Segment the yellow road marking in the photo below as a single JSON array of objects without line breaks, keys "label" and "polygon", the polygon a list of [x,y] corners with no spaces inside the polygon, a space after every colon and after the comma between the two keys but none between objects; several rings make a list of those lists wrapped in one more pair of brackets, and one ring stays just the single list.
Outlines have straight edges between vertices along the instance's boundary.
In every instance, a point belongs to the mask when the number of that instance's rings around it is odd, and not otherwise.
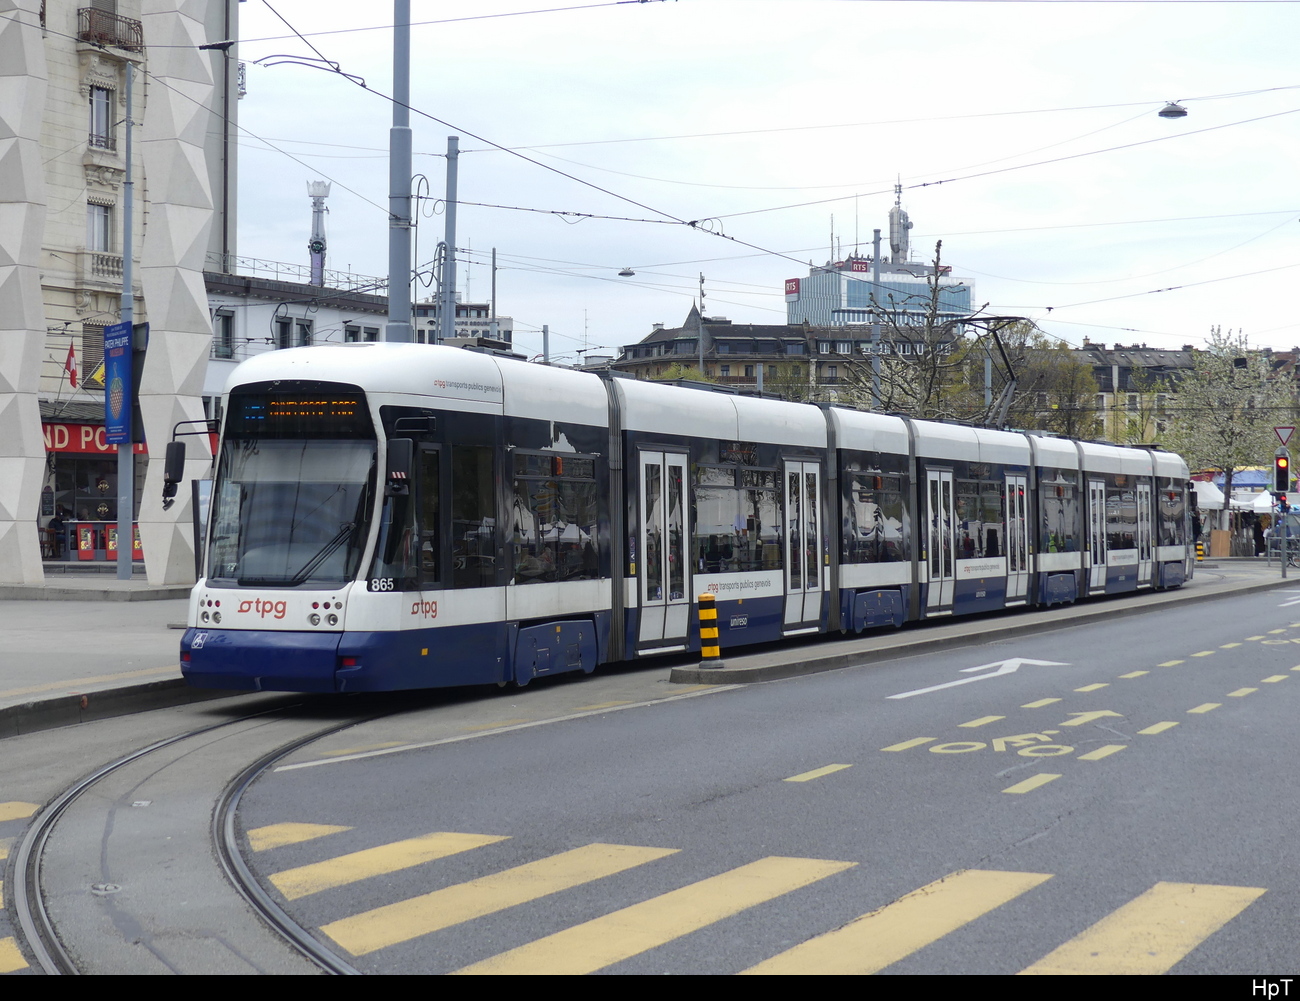
[{"label": "yellow road marking", "polygon": [[1184,662],[1183,660],[1170,660],[1157,665],[1159,667],[1169,667],[1176,666]]},{"label": "yellow road marking", "polygon": [[674,693],[680,694],[690,692],[707,690],[718,687],[716,683],[700,684],[692,686],[673,686]]},{"label": "yellow road marking", "polygon": [[27,968],[27,965],[13,937],[0,938],[0,973],[8,973]]},{"label": "yellow road marking", "polygon": [[1023,705],[1022,708],[1039,708],[1061,701],[1061,698],[1045,698]]},{"label": "yellow road marking", "polygon": [[1188,710],[1188,713],[1193,714],[1203,714],[1221,706],[1221,703],[1205,703]]},{"label": "yellow road marking", "polygon": [[542,938],[457,971],[464,974],[589,974],[667,943],[713,923],[847,869],[857,863],[800,858],[768,857]]},{"label": "yellow road marking", "polygon": [[576,707],[573,711],[591,711],[615,707],[625,705],[630,705],[631,701],[612,701],[603,703]]},{"label": "yellow road marking", "polygon": [[886,752],[893,752],[902,751],[929,743],[937,738],[924,737],[920,737],[894,744],[881,749]]},{"label": "yellow road marking", "polygon": [[1244,687],[1228,693],[1229,697],[1241,697],[1257,691],[1257,688],[1249,687]]},{"label": "yellow road marking", "polygon": [[1270,630],[1269,633],[1274,635],[1283,633],[1287,630],[1284,628],[1277,628],[1279,629]]},{"label": "yellow road marking", "polygon": [[1079,755],[1079,760],[1094,761],[1100,760],[1125,749],[1128,745],[1104,745],[1084,754]]},{"label": "yellow road marking", "polygon": [[[511,726],[531,721],[527,718],[519,718],[496,721],[491,723],[466,727],[462,728],[467,732],[477,732],[497,729],[502,727]],[[392,746],[400,746],[396,744]]]},{"label": "yellow road marking", "polygon": [[1290,675],[1274,675],[1261,679],[1261,683],[1274,683],[1289,679]]},{"label": "yellow road marking", "polygon": [[1096,683],[1074,689],[1075,692],[1083,693],[1095,691],[1103,688],[1108,687],[1108,683]]},{"label": "yellow road marking", "polygon": [[354,955],[365,954],[615,874],[675,853],[679,850],[597,843],[379,908],[324,925],[320,930]]},{"label": "yellow road marking", "polygon": [[1165,973],[1266,891],[1261,888],[1161,882],[1021,972],[1025,974],[1141,974],[1152,975]]},{"label": "yellow road marking", "polygon": [[1178,722],[1164,721],[1137,731],[1140,735],[1153,735],[1161,733],[1178,725]]},{"label": "yellow road marking", "polygon": [[782,780],[788,782],[805,782],[852,767],[850,764],[832,764],[826,766],[796,775]]},{"label": "yellow road marking", "polygon": [[1290,670],[1294,672],[1300,672],[1300,666],[1297,666],[1290,669]]},{"label": "yellow road marking", "polygon": [[975,728],[993,722],[1005,719],[1005,716],[995,715],[981,717],[958,725],[964,728]]},{"label": "yellow road marking", "polygon": [[331,888],[349,884],[378,875],[395,872],[441,858],[505,840],[505,836],[480,835],[445,832],[437,832],[425,836],[399,841],[269,875],[270,882],[288,899],[292,900]]},{"label": "yellow road marking", "polygon": [[1206,651],[1202,651],[1194,653],[1190,656],[1195,657],[1204,657],[1209,656],[1214,654],[1216,652],[1213,650]]},{"label": "yellow road marking", "polygon": [[1262,635],[1257,635],[1255,636],[1251,636],[1246,638],[1247,641],[1256,641],[1261,640],[1266,637]]},{"label": "yellow road marking", "polygon": [[359,753],[393,747],[401,746],[401,742],[394,741],[322,752],[320,757],[328,757]]},{"label": "yellow road marking", "polygon": [[1227,643],[1220,646],[1220,649],[1230,649],[1243,645],[1239,642],[1230,642],[1232,643]]},{"label": "yellow road marking", "polygon": [[331,834],[352,830],[352,827],[291,822],[270,825],[247,831],[250,847],[255,852],[263,851],[282,846],[304,842]]},{"label": "yellow road marking", "polygon": [[80,692],[79,686],[167,674],[179,674],[180,669],[178,663],[165,667],[152,668],[133,671],[71,679],[14,689],[0,691],[0,698],[11,697],[50,691],[61,690],[69,692]]},{"label": "yellow road marking", "polygon": [[3,909],[4,905],[3,898],[3,880],[0,880],[0,909]]},{"label": "yellow road marking", "polygon": [[11,801],[9,802],[0,802],[0,822],[30,817],[39,809],[39,805],[20,801]]},{"label": "yellow road marking", "polygon": [[807,974],[869,975],[876,973],[1050,879],[1051,874],[971,870],[957,872],[906,895],[835,930],[816,937],[741,972],[748,974],[798,975]]},{"label": "yellow road marking", "polygon": [[6,861],[8,857],[10,847],[13,839],[0,839],[0,862]]},{"label": "yellow road marking", "polygon": [[1061,777],[1061,774],[1041,773],[1002,790],[1004,793],[1021,794],[1030,792]]},{"label": "yellow road marking", "polygon": [[1145,675],[1150,672],[1143,670],[1139,670],[1118,676],[1123,679],[1134,679]]}]

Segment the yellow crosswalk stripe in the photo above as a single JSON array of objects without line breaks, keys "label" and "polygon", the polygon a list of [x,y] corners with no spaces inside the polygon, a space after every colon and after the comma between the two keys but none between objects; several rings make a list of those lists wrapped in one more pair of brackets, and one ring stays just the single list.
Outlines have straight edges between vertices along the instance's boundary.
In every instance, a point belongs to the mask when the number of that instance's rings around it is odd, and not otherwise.
[{"label": "yellow crosswalk stripe", "polygon": [[747,969],[744,974],[825,974],[862,975],[875,973],[1052,878],[1050,874],[975,870],[965,870],[931,883],[879,909]]},{"label": "yellow crosswalk stripe", "polygon": [[326,924],[320,929],[343,948],[358,956],[615,874],[675,853],[679,850],[610,844],[593,844]]},{"label": "yellow crosswalk stripe", "polygon": [[464,974],[587,974],[643,953],[747,909],[852,867],[856,863],[798,858],[768,857],[545,937],[457,971]]},{"label": "yellow crosswalk stripe", "polygon": [[1163,974],[1265,892],[1262,888],[1161,882],[1021,972],[1025,974],[1069,975],[1086,974]]},{"label": "yellow crosswalk stripe", "polygon": [[16,801],[0,802],[0,822],[31,817],[39,808],[38,804]]},{"label": "yellow crosswalk stripe", "polygon": [[504,836],[481,835],[445,832],[437,832],[428,835],[391,843],[269,875],[270,882],[288,899],[292,900],[335,887],[416,866],[423,863],[505,840]]},{"label": "yellow crosswalk stripe", "polygon": [[247,832],[251,849],[256,852],[312,840],[329,834],[350,831],[351,827],[343,826],[303,823],[280,823],[254,829]]},{"label": "yellow crosswalk stripe", "polygon": [[850,764],[831,764],[786,778],[782,781],[798,783],[806,782],[818,778],[852,767]]},{"label": "yellow crosswalk stripe", "polygon": [[0,938],[0,973],[7,973],[25,969],[27,965],[13,937]]}]

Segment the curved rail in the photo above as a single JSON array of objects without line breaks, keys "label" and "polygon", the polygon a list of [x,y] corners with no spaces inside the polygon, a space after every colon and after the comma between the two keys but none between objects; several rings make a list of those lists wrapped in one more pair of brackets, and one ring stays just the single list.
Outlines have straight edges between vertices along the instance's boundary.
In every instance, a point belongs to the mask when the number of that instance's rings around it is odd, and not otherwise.
[{"label": "curved rail", "polygon": [[[271,714],[301,707],[299,703],[231,719],[159,740],[107,763],[63,791],[41,811],[25,833],[14,854],[14,878],[11,907],[22,936],[44,973],[52,975],[79,975],[80,971],[60,939],[45,906],[42,888],[42,854],[59,819],[78,798],[110,774],[157,751],[207,733]],[[220,864],[233,886],[278,935],[311,962],[330,974],[358,974],[357,970],[320,943],[292,919],[264,892],[238,851],[234,819],[239,800],[250,784],[271,765],[299,748],[338,731],[391,713],[363,715],[322,729],[289,742],[269,752],[239,773],[225,788],[214,811],[212,834]]]}]

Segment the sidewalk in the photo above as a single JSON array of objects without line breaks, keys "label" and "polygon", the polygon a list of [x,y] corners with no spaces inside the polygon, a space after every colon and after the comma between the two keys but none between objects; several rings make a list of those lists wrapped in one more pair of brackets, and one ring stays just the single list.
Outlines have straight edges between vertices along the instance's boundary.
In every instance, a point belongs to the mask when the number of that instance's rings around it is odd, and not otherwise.
[{"label": "sidewalk", "polygon": [[[179,676],[178,647],[187,608],[188,588],[153,588],[142,579],[119,581],[105,575],[70,575],[49,578],[45,584],[0,587],[0,738],[110,716],[238,694],[189,688]],[[1182,588],[1043,611],[957,619],[847,639],[773,645],[756,652],[731,657],[724,649],[724,669],[702,670],[694,666],[671,668],[671,680],[682,684],[752,682],[828,670],[891,657],[903,651],[932,649],[978,637],[1004,636],[1043,628],[1044,624],[1067,625],[1095,618],[1140,613],[1169,603],[1194,602],[1292,584],[1300,591],[1300,570],[1282,582],[1277,564],[1269,568],[1262,559],[1218,559],[1199,565],[1195,578]]]}]

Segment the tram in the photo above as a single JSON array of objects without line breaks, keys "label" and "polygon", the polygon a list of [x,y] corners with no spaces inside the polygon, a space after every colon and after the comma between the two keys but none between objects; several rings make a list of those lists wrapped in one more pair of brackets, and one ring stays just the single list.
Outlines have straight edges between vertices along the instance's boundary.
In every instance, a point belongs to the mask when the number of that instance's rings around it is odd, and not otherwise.
[{"label": "tram", "polygon": [[1187,466],[1170,452],[930,422],[577,372],[446,347],[369,343],[280,350],[256,356],[237,367],[227,386],[203,575],[193,590],[181,650],[182,673],[192,685],[216,688],[329,692],[378,691],[511,682],[699,648],[696,595],[714,593],[723,650],[800,635],[847,633],[966,613],[1067,604],[1095,595],[1180,586],[1192,573]]}]

